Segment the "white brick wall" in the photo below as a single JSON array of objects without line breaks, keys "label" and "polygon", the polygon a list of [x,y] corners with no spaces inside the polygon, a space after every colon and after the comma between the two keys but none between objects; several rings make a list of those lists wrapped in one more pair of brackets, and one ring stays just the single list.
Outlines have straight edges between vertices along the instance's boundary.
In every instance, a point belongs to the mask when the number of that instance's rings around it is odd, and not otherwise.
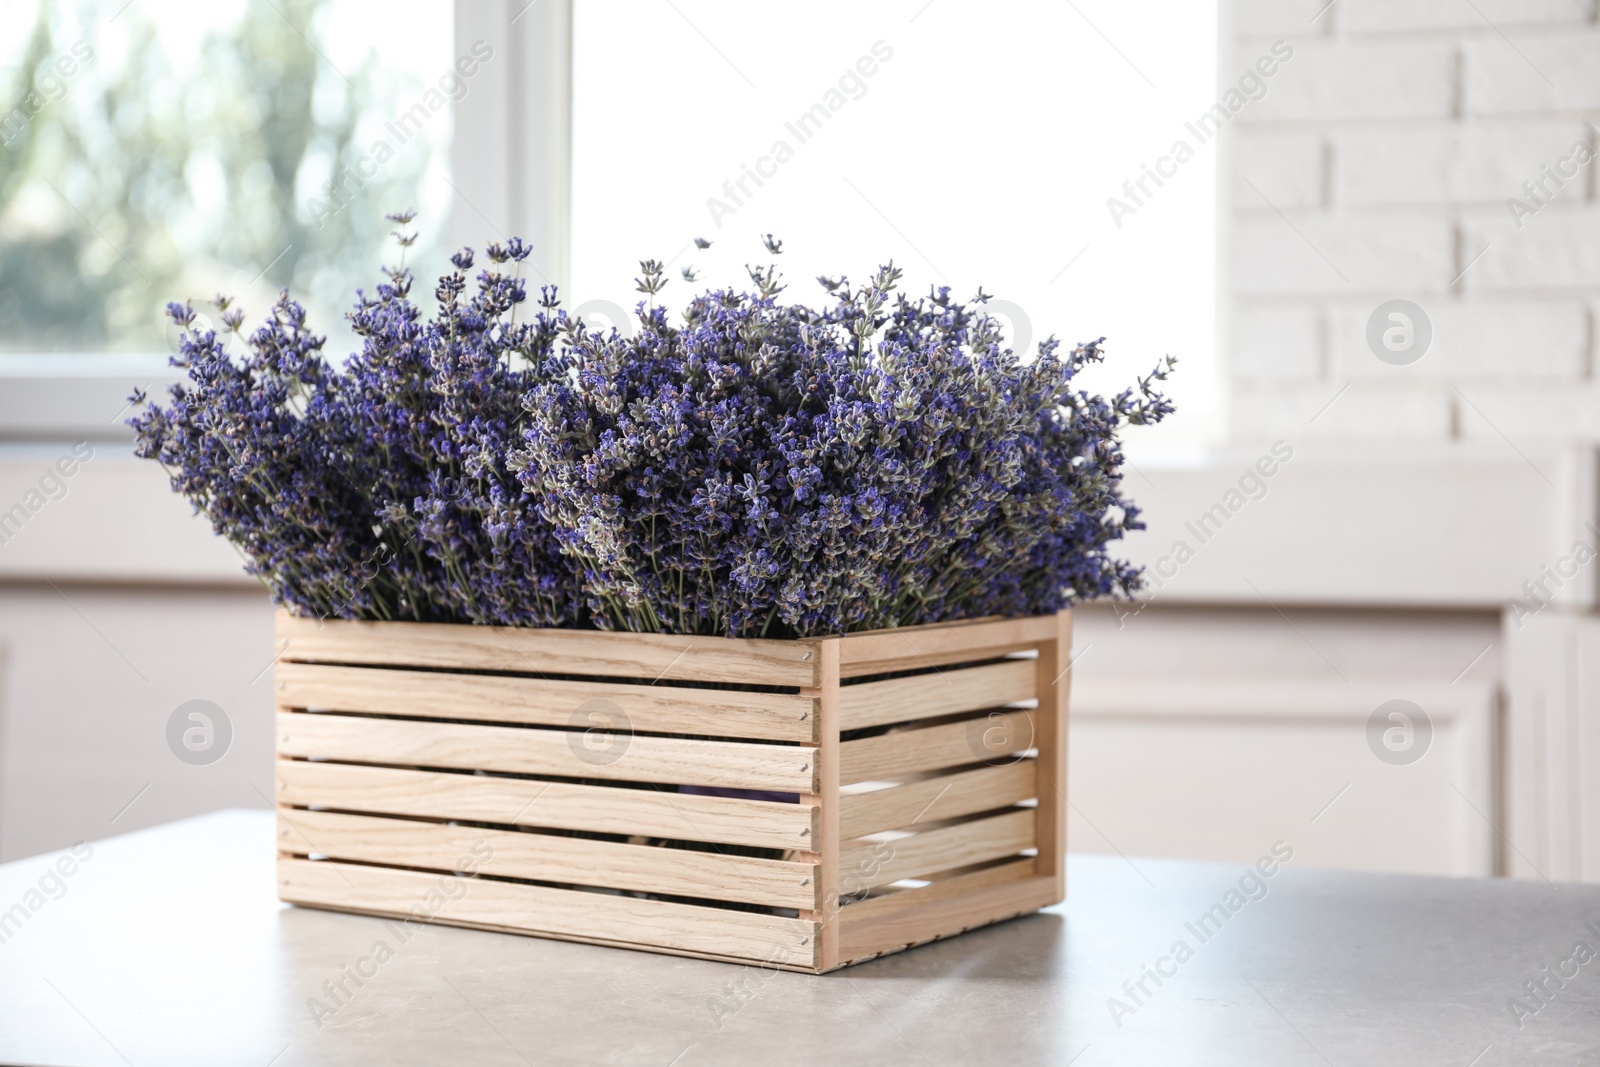
[{"label": "white brick wall", "polygon": [[1473,40],[1464,45],[1465,110],[1472,115],[1537,114],[1600,109],[1600,29],[1588,28],[1580,30],[1569,29],[1511,34]]},{"label": "white brick wall", "polygon": [[1255,310],[1241,310],[1236,316],[1228,371],[1233,378],[1246,381],[1260,379],[1309,382],[1322,378],[1322,338],[1325,328],[1321,311],[1314,305],[1283,307],[1269,306]]},{"label": "white brick wall", "polygon": [[[1240,112],[1236,121],[1251,123],[1314,120],[1448,117],[1456,106],[1456,76],[1458,49],[1452,44],[1405,40],[1289,40],[1295,52],[1269,84],[1268,94]],[[1256,56],[1268,52],[1270,40],[1239,41],[1234,53],[1236,63],[1223,60],[1219,74],[1226,85]]]},{"label": "white brick wall", "polygon": [[1513,26],[1582,23],[1593,19],[1594,0],[1434,0],[1343,0],[1338,4],[1337,23],[1342,30],[1354,33],[1418,30],[1492,30],[1494,26]]},{"label": "white brick wall", "polygon": [[1490,250],[1462,279],[1470,289],[1483,292],[1511,290],[1570,290],[1587,293],[1600,289],[1600,209],[1591,203],[1578,210],[1566,210],[1554,204],[1532,217],[1524,218],[1522,227],[1515,230],[1508,214],[1500,214],[1467,224],[1470,246],[1475,249],[1488,245]]},{"label": "white brick wall", "polygon": [[[1532,451],[1531,444],[1540,438],[1600,439],[1600,389],[1588,381],[1578,388],[1552,389],[1528,385],[1510,386],[1463,382],[1458,387],[1467,401],[1460,404],[1459,429],[1462,439],[1492,442],[1511,441],[1524,451]],[[1554,479],[1556,474],[1547,465],[1540,468],[1547,478]]]},{"label": "white brick wall", "polygon": [[1252,131],[1245,131],[1237,138],[1235,168],[1241,180],[1235,183],[1234,207],[1253,208],[1262,206],[1262,196],[1280,209],[1320,207],[1325,199],[1325,168],[1327,144],[1324,138],[1314,135]]},{"label": "white brick wall", "polygon": [[1398,383],[1411,379],[1500,379],[1497,389],[1507,380],[1538,385],[1582,380],[1588,371],[1589,311],[1581,302],[1552,303],[1431,301],[1424,298],[1418,303],[1429,316],[1434,337],[1426,354],[1411,366],[1395,366],[1376,360],[1368,347],[1365,334],[1372,307],[1364,304],[1343,305],[1329,313],[1330,362],[1332,375],[1339,380],[1371,380]]},{"label": "white brick wall", "polygon": [[1224,36],[1293,37],[1323,32],[1320,27],[1328,20],[1328,0],[1235,0],[1222,5],[1222,26]]},{"label": "white brick wall", "polygon": [[[1501,205],[1509,195],[1520,195],[1521,184],[1540,177],[1540,164],[1553,164],[1569,152],[1575,142],[1589,142],[1590,132],[1576,119],[1503,125],[1469,124],[1422,130],[1353,131],[1335,136],[1331,150],[1337,181],[1331,195],[1339,204],[1351,206],[1481,204]],[[1560,201],[1582,201],[1585,190],[1584,182],[1567,180],[1563,188],[1546,182]]]},{"label": "white brick wall", "polygon": [[1232,403],[1249,407],[1252,432],[1268,439],[1279,438],[1294,443],[1311,438],[1336,438],[1437,440],[1449,435],[1454,416],[1450,387],[1433,384],[1397,390],[1382,383],[1277,383],[1237,382],[1230,398]]},{"label": "white brick wall", "polygon": [[[1223,155],[1222,361],[1232,436],[1510,442],[1519,449],[1553,439],[1600,438],[1600,384],[1595,375],[1600,289],[1600,159],[1581,161],[1600,147],[1600,0],[1271,0],[1223,0],[1222,88],[1281,37],[1296,54],[1229,126]],[[1379,303],[1411,299],[1429,316],[1434,336],[1427,355],[1407,367],[1381,362],[1367,346],[1367,322]]]},{"label": "white brick wall", "polygon": [[1280,213],[1269,209],[1263,212],[1236,211],[1232,237],[1232,274],[1235,293],[1242,296],[1327,294],[1341,296],[1369,293],[1384,298],[1405,293],[1443,293],[1454,275],[1454,236],[1449,222],[1442,219],[1387,215],[1366,216],[1341,212]]}]

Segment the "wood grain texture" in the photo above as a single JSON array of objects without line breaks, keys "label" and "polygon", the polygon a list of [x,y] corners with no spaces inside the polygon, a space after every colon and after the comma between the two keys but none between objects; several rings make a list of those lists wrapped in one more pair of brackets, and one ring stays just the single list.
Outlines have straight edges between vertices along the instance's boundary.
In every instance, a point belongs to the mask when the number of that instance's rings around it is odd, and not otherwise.
[{"label": "wood grain texture", "polygon": [[1056,888],[1053,904],[1065,899],[1068,743],[1068,709],[1071,679],[1071,614],[1064,612],[1057,615],[1057,639],[1041,645],[1037,662],[1039,705],[1035,713],[1038,732],[1038,843],[1038,874],[1053,880]]},{"label": "wood grain texture", "polygon": [[841,796],[841,836],[848,839],[889,830],[896,830],[1006,807],[1036,796],[1036,761],[1026,758],[1013,763],[935,777],[869,792]]},{"label": "wood grain texture", "polygon": [[1033,877],[975,889],[954,888],[946,895],[916,906],[903,907],[878,917],[846,921],[840,935],[842,960],[846,963],[855,963],[1038,910],[1049,905],[1054,886],[1052,879]]},{"label": "wood grain texture", "polygon": [[[279,614],[277,695],[280,896],[313,906],[634,948],[816,973],[1030,911],[1061,899],[1064,871],[1065,738],[1071,617],[976,621],[800,641],[766,641],[405,623],[320,622]],[[797,805],[586,783],[593,779],[799,793]],[[786,859],[759,859],[645,844],[645,837],[782,849]],[[797,918],[619,895],[617,890],[796,909]],[[603,841],[510,829],[516,826],[613,834],[633,841]],[[685,682],[782,688],[788,692],[718,691]],[[843,680],[904,670],[917,675],[842,686]],[[884,726],[885,734],[841,742],[840,731]],[[881,780],[898,785],[842,795],[841,787]],[[462,879],[447,873],[465,860],[487,877]],[[950,667],[1014,652],[1033,655],[974,667]],[[905,878],[932,878],[927,887],[887,888]],[[839,897],[871,888],[873,896],[847,905]],[[971,712],[962,720],[929,725],[922,720]],[[909,829],[915,833],[873,841],[865,836]],[[1012,806],[1037,796],[1038,809]]]},{"label": "wood grain texture", "polygon": [[1013,810],[1002,814],[917,833],[908,837],[857,844],[840,852],[841,878],[846,886],[869,888],[886,885],[902,879],[917,878],[1014,855],[1035,845],[1035,811],[1030,808]]},{"label": "wood grain texture", "polygon": [[883,890],[866,899],[850,904],[844,909],[841,919],[845,927],[879,920],[895,912],[945,900],[979,889],[1027,880],[1036,877],[1034,857],[1023,857],[1014,860],[942,878],[922,887]]},{"label": "wood grain texture", "polygon": [[486,875],[732,901],[776,907],[814,909],[818,904],[816,866],[805,863],[526,832],[494,830],[434,822],[279,808],[279,851],[302,855],[316,853],[330,858],[443,871],[469,868]]},{"label": "wood grain texture", "polygon": [[284,901],[412,920],[494,928],[649,949],[655,948],[808,969],[817,967],[818,928],[816,922],[727,909],[404,870],[282,857],[278,864],[279,896]]},{"label": "wood grain texture", "polygon": [[895,780],[911,774],[1000,759],[1033,747],[1035,735],[1030,711],[999,712],[936,726],[892,730],[885,734],[841,743],[841,786],[863,782]]},{"label": "wood grain texture", "polygon": [[1054,637],[1054,616],[1040,616],[1020,619],[992,619],[874,631],[845,635],[841,640],[841,676],[845,678],[996,657],[1008,652],[1025,650]]},{"label": "wood grain texture", "polygon": [[599,832],[808,851],[816,835],[817,811],[797,804],[444,772],[282,759],[277,761],[277,803],[352,811]]},{"label": "wood grain texture", "polygon": [[275,671],[276,703],[288,707],[556,726],[630,725],[633,730],[814,743],[816,736],[815,701],[795,695],[702,689],[679,686],[549,680],[537,678],[282,662]]},{"label": "wood grain texture", "polygon": [[309,619],[279,612],[276,632],[280,659],[290,661],[579,675],[664,681],[687,680],[798,687],[818,684],[815,642],[711,637],[425,623]]},{"label": "wood grain texture", "polygon": [[819,648],[821,683],[815,690],[802,690],[803,694],[814,696],[818,707],[819,742],[815,762],[818,768],[818,787],[815,795],[803,799],[817,808],[817,835],[813,847],[822,891],[819,909],[801,914],[818,921],[820,930],[819,965],[824,970],[837,966],[839,960],[837,912],[839,907],[840,829],[839,793],[840,785],[840,729],[839,640],[831,639],[822,642]]},{"label": "wood grain texture", "polygon": [[277,747],[280,755],[406,766],[454,768],[569,777],[708,786],[797,793],[816,792],[816,769],[811,749],[795,746],[449,723],[298,712],[277,713]]},{"label": "wood grain texture", "polygon": [[975,667],[954,669],[845,686],[841,690],[840,729],[851,730],[1030,701],[1036,697],[1034,660],[1020,659]]}]

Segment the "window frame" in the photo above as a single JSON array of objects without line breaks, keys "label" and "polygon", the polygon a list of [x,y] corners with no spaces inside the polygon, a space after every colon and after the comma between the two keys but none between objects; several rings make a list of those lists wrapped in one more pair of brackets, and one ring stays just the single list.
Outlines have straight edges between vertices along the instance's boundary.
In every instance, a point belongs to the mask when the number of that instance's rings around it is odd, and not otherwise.
[{"label": "window frame", "polygon": [[[454,4],[455,51],[488,41],[500,62],[486,63],[464,97],[453,103],[454,130],[450,152],[454,196],[447,228],[453,246],[475,246],[517,235],[532,243],[535,281],[564,287],[569,276],[571,156],[571,0],[478,0]],[[121,423],[129,411],[127,396],[135,386],[154,393],[182,376],[164,353],[59,353],[0,356],[0,443],[76,440],[130,441],[132,432]]]}]

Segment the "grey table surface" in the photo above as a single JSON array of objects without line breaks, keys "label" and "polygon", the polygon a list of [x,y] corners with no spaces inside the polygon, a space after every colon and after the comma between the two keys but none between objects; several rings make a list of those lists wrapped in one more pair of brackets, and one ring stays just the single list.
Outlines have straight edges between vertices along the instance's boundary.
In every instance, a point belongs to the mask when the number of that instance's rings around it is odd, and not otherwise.
[{"label": "grey table surface", "polygon": [[[1600,1062],[1600,957],[1600,888],[1300,870],[1291,862],[1253,881],[1246,866],[1072,855],[1066,905],[822,977],[436,926],[401,941],[383,920],[284,906],[275,899],[272,814],[228,811],[94,843],[58,866],[59,854],[0,865],[0,1005],[0,1063],[91,1065],[512,1064],[912,1064],[1473,1064]],[[1228,915],[1203,941],[1190,926],[1219,903]],[[350,968],[371,975],[336,996],[328,991]],[[1142,971],[1146,964],[1166,972],[1159,985]]]}]

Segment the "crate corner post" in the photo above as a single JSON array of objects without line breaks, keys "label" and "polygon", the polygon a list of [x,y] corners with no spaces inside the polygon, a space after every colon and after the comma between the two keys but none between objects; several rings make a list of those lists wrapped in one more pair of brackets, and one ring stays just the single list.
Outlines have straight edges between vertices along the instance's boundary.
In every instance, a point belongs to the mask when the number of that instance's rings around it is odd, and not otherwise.
[{"label": "crate corner post", "polygon": [[817,901],[820,907],[812,916],[818,924],[820,942],[817,955],[817,972],[824,973],[840,966],[840,857],[840,642],[838,638],[825,638],[814,643],[817,665],[816,686],[801,688],[801,696],[813,699],[816,710],[816,744],[814,761],[817,793],[804,799],[815,807],[816,823],[814,849],[817,868]]},{"label": "crate corner post", "polygon": [[1066,868],[1067,786],[1070,688],[1072,677],[1072,615],[1069,608],[1056,613],[1054,636],[1040,644],[1037,661],[1038,725],[1038,780],[1037,875],[1054,880],[1054,903],[1061,903],[1066,898]]}]

